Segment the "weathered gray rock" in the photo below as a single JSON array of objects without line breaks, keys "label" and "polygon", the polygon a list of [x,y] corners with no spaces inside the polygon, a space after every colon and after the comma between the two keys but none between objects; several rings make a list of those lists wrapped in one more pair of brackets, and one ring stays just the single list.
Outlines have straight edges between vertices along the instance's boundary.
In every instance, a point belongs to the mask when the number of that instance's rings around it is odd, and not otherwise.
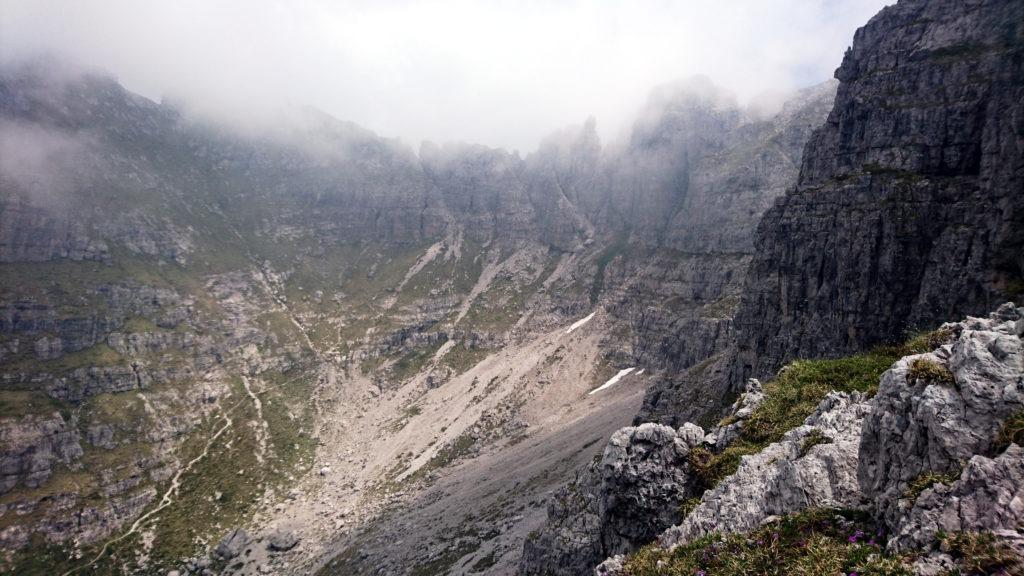
[{"label": "weathered gray rock", "polygon": [[[876,512],[889,530],[895,531],[909,503],[903,497],[910,483],[924,473],[932,472],[940,474],[954,472],[974,456],[988,453],[1004,419],[1024,409],[1024,346],[1015,332],[1015,323],[1021,313],[1008,303],[989,318],[969,318],[963,322],[943,325],[956,339],[932,353],[903,358],[884,374],[870,414],[865,421],[861,443],[858,475],[863,493],[873,501]],[[954,382],[937,382],[911,378],[913,363],[923,361],[949,370]]]},{"label": "weathered gray rock", "polygon": [[41,486],[50,476],[56,464],[72,465],[83,453],[75,420],[67,421],[57,412],[43,415],[29,415],[17,418],[0,418],[0,495],[20,484],[31,488]]},{"label": "weathered gray rock", "polygon": [[267,546],[268,550],[279,552],[290,550],[296,546],[300,540],[299,536],[293,530],[286,528],[279,528],[270,535]]},{"label": "weathered gray rock", "polygon": [[599,509],[602,520],[602,541],[606,552],[610,554],[630,552],[679,519],[678,506],[693,494],[697,484],[690,475],[686,458],[691,448],[699,444],[703,439],[701,434],[694,434],[692,428],[687,428],[683,438],[667,426],[648,423],[637,427],[621,429],[613,435],[601,460],[602,492]]},{"label": "weathered gray rock", "polygon": [[547,500],[547,520],[542,528],[528,535],[525,541],[519,570],[525,576],[551,574],[566,575],[585,574],[601,559],[607,556],[601,544],[600,489],[600,474],[596,463],[577,471],[574,480],[559,488]]},{"label": "weathered gray rock", "polygon": [[48,395],[56,399],[72,402],[79,402],[88,397],[104,393],[115,393],[147,388],[153,380],[145,369],[137,363],[126,366],[96,367],[75,369],[69,376],[57,379],[47,390]]},{"label": "weathered gray rock", "polygon": [[[938,533],[991,532],[999,542],[1024,555],[1024,449],[1014,443],[997,455],[991,454],[996,436],[1007,417],[1024,411],[1024,348],[1015,328],[1024,311],[1007,302],[986,318],[971,318],[941,327],[951,340],[929,353],[903,357],[882,375],[878,393],[868,401],[863,394],[830,393],[805,422],[753,456],[744,456],[736,472],[702,495],[700,503],[678,524],[663,532],[657,545],[668,549],[714,532],[750,532],[767,520],[809,508],[841,508],[874,511],[890,538],[887,545],[890,552],[923,554],[914,566],[918,574],[935,575],[958,567],[956,558],[939,549]],[[939,481],[913,497],[907,488],[924,473],[943,474],[959,470],[953,480]],[[598,569],[597,574],[621,574],[621,558],[610,559]],[[707,434],[707,442],[722,438],[726,426]],[[741,398],[732,407],[739,414],[747,399]],[[752,382],[752,396],[759,388]]]},{"label": "weathered gray rock", "polygon": [[215,554],[219,557],[227,560],[232,559],[240,555],[243,551],[252,541],[247,532],[241,528],[236,528],[227,534],[217,545],[215,549]]},{"label": "weathered gray rock", "polygon": [[1024,45],[1019,23],[1024,21],[1024,4],[1010,0],[905,0],[885,8],[858,31],[836,75],[841,82],[830,117],[808,142],[798,185],[767,211],[757,230],[756,251],[737,318],[739,355],[731,379],[736,387],[748,377],[767,377],[790,359],[845,355],[877,344],[903,341],[907,334],[967,314],[985,314],[1024,285],[1024,202],[1020,201],[1024,184],[1024,132],[1019,123],[1005,120],[1024,115],[1024,73],[1019,64]]},{"label": "weathered gray rock", "polygon": [[939,531],[949,534],[961,532],[991,532],[1016,547],[1018,552],[1024,556],[1024,498],[1024,448],[1013,444],[994,459],[979,454],[972,457],[957,480],[950,485],[938,484],[922,492],[913,503],[909,511],[900,517],[888,545],[892,551],[930,550],[937,545]]},{"label": "weathered gray rock", "polygon": [[0,262],[38,262],[61,258],[104,261],[109,258],[109,247],[103,240],[90,236],[82,222],[59,217],[51,211],[16,197],[5,197],[0,203]]},{"label": "weathered gray rock", "polygon": [[745,391],[730,408],[730,415],[725,424],[715,428],[714,432],[705,439],[707,443],[722,448],[726,447],[739,437],[743,424],[753,413],[756,408],[764,401],[765,397],[760,381],[752,378],[747,381]]},{"label": "weathered gray rock", "polygon": [[[660,546],[669,547],[715,532],[746,532],[759,527],[764,519],[770,516],[779,516],[815,507],[859,508],[864,506],[857,479],[857,457],[863,420],[869,409],[867,400],[860,393],[850,394],[830,393],[802,426],[788,432],[781,441],[770,445],[757,454],[744,457],[737,471],[703,494],[700,504],[678,525],[667,530],[659,539]],[[808,443],[813,433],[824,441],[817,444]]]},{"label": "weathered gray rock", "polygon": [[[834,96],[835,82],[802,90],[789,101],[785,111],[770,120],[754,120],[705,79],[665,87],[652,96],[643,120],[634,127],[628,149],[610,162],[610,183],[580,198],[598,232],[620,230],[629,214],[625,240],[607,232],[608,254],[624,252],[596,273],[606,294],[605,306],[613,316],[631,324],[636,337],[629,341],[608,343],[622,348],[625,355],[650,368],[664,368],[673,372],[698,364],[728,347],[734,338],[732,320],[740,300],[740,291],[753,249],[753,232],[760,215],[795,182],[802,148],[812,130],[822,123]],[[720,406],[683,397],[697,385],[677,392],[670,381],[658,380],[650,387],[638,420],[678,426]],[[717,401],[722,397],[713,390],[708,393]]]},{"label": "weathered gray rock", "polygon": [[624,564],[625,560],[625,556],[620,554],[610,557],[600,564],[594,569],[594,574],[597,576],[621,576],[625,574],[625,568]]},{"label": "weathered gray rock", "polygon": [[520,567],[521,574],[577,574],[590,572],[596,564],[609,555],[633,551],[679,519],[679,505],[693,494],[697,484],[689,477],[686,458],[690,449],[703,441],[704,431],[692,424],[676,431],[666,426],[649,423],[636,427],[623,428],[613,435],[599,462],[577,473],[576,481],[554,492],[548,504],[548,521],[540,531],[527,539]]}]

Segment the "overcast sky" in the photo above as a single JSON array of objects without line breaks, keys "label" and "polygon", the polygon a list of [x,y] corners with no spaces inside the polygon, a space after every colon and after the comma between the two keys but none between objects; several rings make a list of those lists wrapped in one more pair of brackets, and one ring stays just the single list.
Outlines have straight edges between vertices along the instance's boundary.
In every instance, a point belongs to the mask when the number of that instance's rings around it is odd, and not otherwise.
[{"label": "overcast sky", "polygon": [[216,0],[0,0],[0,58],[9,59],[40,51],[70,55],[80,62],[107,69],[131,90],[157,100],[169,93],[200,104],[212,114],[263,117],[275,107],[306,104],[417,146],[421,140],[460,140],[531,151],[546,133],[594,114],[603,138],[615,136],[629,122],[654,85],[703,73],[747,103],[760,94],[810,85],[830,78],[857,28],[891,0],[770,0],[484,1],[409,2],[378,0],[368,2]]}]

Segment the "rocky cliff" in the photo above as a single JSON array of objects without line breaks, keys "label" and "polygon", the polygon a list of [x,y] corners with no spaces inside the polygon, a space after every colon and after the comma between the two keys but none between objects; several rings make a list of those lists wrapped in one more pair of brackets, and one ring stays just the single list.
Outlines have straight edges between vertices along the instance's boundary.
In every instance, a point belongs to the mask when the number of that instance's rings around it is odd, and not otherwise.
[{"label": "rocky cliff", "polygon": [[[931,351],[904,356],[881,375],[874,398],[858,393],[829,392],[800,425],[784,433],[781,438],[734,463],[735,469],[688,506],[681,521],[660,535],[655,546],[628,558],[620,555],[599,566],[598,574],[646,574],[656,564],[663,574],[689,574],[695,569],[730,571],[746,551],[728,534],[773,534],[793,529],[789,519],[829,509],[833,517],[823,525],[800,528],[808,558],[828,535],[828,522],[838,522],[845,544],[830,553],[844,571],[869,572],[886,568],[897,574],[937,574],[968,570],[1011,574],[1024,568],[1020,507],[1022,466],[1020,441],[1024,372],[1021,351],[1024,310],[1007,303],[989,316],[944,324],[931,343],[946,342]],[[741,447],[755,432],[760,417],[778,409],[783,389],[777,386],[748,400],[754,409],[713,430],[702,442],[721,455]],[[667,462],[647,475],[684,474],[683,487],[703,474],[691,458],[687,467]],[[752,555],[744,569],[758,569],[758,562],[774,562],[773,567],[796,568],[804,555],[769,554],[758,559]],[[860,512],[873,517],[875,532],[867,532],[850,520]],[[724,432],[738,422],[741,430],[737,437]],[[858,554],[865,541],[872,556]]]},{"label": "rocky cliff", "polygon": [[965,313],[980,314],[1024,289],[1022,171],[1024,164],[1024,68],[1024,7],[1018,2],[903,1],[882,11],[859,31],[836,74],[841,83],[831,114],[807,145],[797,186],[768,211],[758,227],[755,254],[737,319],[741,377],[764,377],[792,358],[843,355],[876,344],[900,341],[910,332],[934,327],[945,318]]},{"label": "rocky cliff", "polygon": [[716,398],[740,388],[747,377],[767,378],[790,359],[844,355],[876,345],[903,341],[909,334],[935,326],[952,315],[983,312],[1005,299],[1019,297],[1022,285],[1022,128],[1019,122],[1024,82],[1020,63],[1024,40],[1019,2],[973,2],[903,1],[882,11],[859,31],[836,74],[841,83],[827,122],[814,132],[806,148],[797,185],[768,209],[757,227],[754,252],[735,317],[735,345],[716,361],[709,379],[704,373],[678,375],[651,389],[639,419],[680,423],[687,416],[696,389],[718,389]]},{"label": "rocky cliff", "polygon": [[[726,419],[706,418],[699,423],[712,429],[701,451],[672,470],[661,470],[617,494],[594,468],[580,485],[591,487],[576,503],[634,498],[682,470],[689,476],[674,485],[680,506],[692,492],[693,474],[717,482],[723,471],[736,471],[731,480],[706,493],[695,514],[688,514],[665,543],[673,545],[723,530],[755,531],[767,519],[807,507],[862,509],[869,500],[885,530],[892,530],[908,506],[894,504],[898,497],[863,483],[865,471],[856,462],[871,462],[866,439],[880,426],[903,426],[912,415],[889,416],[884,425],[865,415],[869,405],[854,387],[824,401],[804,425],[768,446],[763,432],[743,434],[739,412],[721,411],[753,376],[783,387],[813,365],[786,364],[801,358],[833,358],[861,354],[853,364],[891,361],[892,347],[952,316],[981,313],[1021,291],[1022,128],[1020,124],[1024,33],[1021,4],[1007,1],[954,2],[905,0],[885,9],[860,30],[836,75],[840,82],[833,110],[805,147],[797,185],[775,200],[758,225],[743,287],[737,291],[735,320],[701,362],[683,362],[685,369],[663,373],[652,381],[635,424],[654,421],[674,427],[716,411]],[[581,556],[603,547],[615,519],[601,516],[600,504],[552,507],[547,527],[525,549],[523,570],[542,574],[546,561],[556,573],[572,574]],[[1015,405],[1013,401],[978,422],[977,440],[985,445]],[[910,441],[926,463],[937,458],[936,475],[944,474],[942,441]],[[1018,385],[1015,375],[987,374],[995,398]],[[992,471],[994,485],[1005,486],[1005,458],[998,463],[980,461],[970,469]],[[995,518],[1010,513],[1013,489],[998,494]],[[639,525],[668,522],[661,507],[643,513]],[[958,530],[991,528],[972,511],[970,521],[960,521]],[[904,390],[902,403],[920,407],[922,391]],[[990,456],[984,447],[967,445],[961,463],[975,455]],[[888,484],[900,492],[922,468]],[[553,552],[559,542],[574,542],[572,557]],[[934,521],[939,512],[916,515]],[[667,555],[652,558],[662,567]]]},{"label": "rocky cliff", "polygon": [[[806,89],[773,118],[753,118],[705,78],[657,90],[627,142],[602,146],[592,121],[554,133],[529,157],[469,144],[423,145],[419,151],[311,109],[298,110],[280,127],[246,131],[209,124],[174,106],[137,97],[105,74],[42,59],[0,71],[0,268],[0,534],[6,559],[23,571],[68,569],[91,558],[100,571],[139,549],[137,570],[177,566],[185,556],[214,548],[229,524],[240,525],[289,506],[331,506],[289,496],[300,483],[334,476],[311,474],[313,458],[342,467],[338,494],[368,527],[394,497],[380,486],[402,485],[410,496],[456,464],[537,434],[548,442],[527,449],[564,456],[563,468],[589,457],[586,449],[557,443],[541,405],[569,406],[624,367],[668,372],[703,360],[728,344],[756,219],[795,179],[803,143],[828,110],[835,86]],[[601,418],[556,423],[606,435],[634,411],[593,400],[585,406]],[[521,501],[499,502],[511,528],[498,558],[510,566],[518,559]],[[546,346],[568,323],[596,316],[603,332],[554,347]],[[622,524],[607,536],[622,552],[656,533],[662,521],[640,530]],[[279,570],[337,552],[305,544],[284,551],[299,558],[267,559]],[[351,521],[318,509],[307,529],[350,535],[339,527]],[[524,503],[564,476],[522,478]],[[367,435],[401,450],[360,454]],[[465,394],[466,407],[450,418],[453,389]],[[406,423],[429,421],[421,436],[404,433]],[[336,429],[370,410],[376,418]],[[494,368],[516,358],[513,375]],[[607,514],[631,517],[626,503]],[[343,455],[331,452],[332,441],[348,447]]]}]

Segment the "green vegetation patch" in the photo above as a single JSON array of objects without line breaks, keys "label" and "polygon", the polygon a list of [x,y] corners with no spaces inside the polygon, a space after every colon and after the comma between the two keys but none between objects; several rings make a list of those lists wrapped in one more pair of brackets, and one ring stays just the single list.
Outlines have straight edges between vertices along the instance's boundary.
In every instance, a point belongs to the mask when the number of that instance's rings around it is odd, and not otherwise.
[{"label": "green vegetation patch", "polygon": [[33,357],[29,357],[10,364],[4,368],[12,372],[43,372],[58,376],[65,375],[79,368],[108,367],[124,365],[126,359],[103,341],[90,347],[63,355],[56,359],[42,361]]},{"label": "green vegetation patch", "polygon": [[765,385],[765,400],[744,424],[741,433],[741,438],[748,442],[763,446],[779,440],[786,432],[801,425],[830,391],[849,392],[859,391],[873,394],[877,389],[880,376],[901,356],[884,350],[877,350],[865,354],[836,359],[795,361],[782,369],[774,380]]},{"label": "green vegetation patch", "polygon": [[802,440],[799,453],[799,457],[805,457],[813,447],[819,445],[832,443],[833,439],[823,433],[818,429],[813,429]]},{"label": "green vegetation patch", "polygon": [[914,501],[926,490],[938,484],[950,485],[959,478],[960,472],[953,472],[943,473],[932,471],[928,471],[919,475],[911,481],[904,495],[908,499]]},{"label": "green vegetation patch", "polygon": [[720,453],[715,453],[703,447],[696,447],[690,450],[687,458],[692,473],[699,479],[701,488],[708,490],[712,489],[722,480],[737,471],[743,456],[757,453],[763,448],[746,442],[738,441],[729,446]]},{"label": "green vegetation patch", "polygon": [[908,382],[922,382],[926,384],[934,384],[948,386],[952,386],[955,382],[953,374],[944,366],[931,360],[920,358],[913,361],[907,375]]},{"label": "green vegetation patch", "polygon": [[594,279],[590,289],[589,296],[591,304],[596,304],[600,296],[604,290],[605,282],[605,272],[608,265],[617,257],[625,253],[626,247],[626,239],[622,238],[607,248],[598,255],[595,262],[596,268]]},{"label": "green vegetation patch", "polygon": [[[879,347],[866,353],[838,359],[798,360],[786,366],[764,387],[765,399],[742,425],[739,438],[719,454],[703,448],[692,450],[689,457],[691,467],[706,489],[711,489],[720,481],[736,471],[744,455],[756,454],[771,443],[779,441],[786,432],[803,424],[829,392],[863,392],[871,395],[877,391],[881,375],[903,356],[929,351],[949,341],[953,332],[941,329],[917,335],[902,345]],[[815,436],[813,431],[801,447],[801,457],[814,445],[831,441],[824,436]]]},{"label": "green vegetation patch", "polygon": [[70,408],[62,402],[53,399],[43,392],[27,390],[0,390],[0,418],[19,418],[31,414],[35,415],[50,414],[54,412],[60,412],[66,420],[70,420]]},{"label": "green vegetation patch", "polygon": [[468,348],[460,344],[453,347],[443,358],[441,363],[450,368],[457,375],[465,372],[487,358],[491,351],[487,349],[479,348]]},{"label": "green vegetation patch", "polygon": [[701,498],[696,497],[692,497],[683,501],[678,508],[678,513],[681,520],[685,518],[701,503]]},{"label": "green vegetation patch", "polygon": [[644,548],[627,559],[624,572],[630,576],[813,576],[856,573],[860,576],[909,576],[914,573],[902,558],[886,556],[879,544],[870,537],[877,532],[862,514],[850,511],[815,509],[785,517],[779,522],[745,535],[735,534],[729,535],[713,534],[667,551],[652,545]]},{"label": "green vegetation patch", "polygon": [[1024,576],[1024,560],[1006,544],[997,539],[990,533],[957,532],[950,534],[939,532],[938,537],[941,549],[946,550],[960,564],[960,569],[945,572],[943,576],[976,576],[995,574],[1010,576]]},{"label": "green vegetation patch", "polygon": [[993,443],[993,453],[997,454],[1001,453],[1013,443],[1024,446],[1024,410],[1021,410],[1008,417],[1003,423]]}]

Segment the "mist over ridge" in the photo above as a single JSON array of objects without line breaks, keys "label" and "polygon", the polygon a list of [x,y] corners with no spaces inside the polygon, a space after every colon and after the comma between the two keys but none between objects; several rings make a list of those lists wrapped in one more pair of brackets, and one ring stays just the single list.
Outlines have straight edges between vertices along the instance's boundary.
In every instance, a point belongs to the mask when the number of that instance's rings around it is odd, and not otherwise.
[{"label": "mist over ridge", "polygon": [[881,0],[779,0],[725,4],[711,1],[599,3],[581,0],[550,4],[522,2],[332,3],[314,1],[274,4],[241,2],[150,4],[123,1],[100,4],[5,0],[0,3],[0,58],[8,60],[47,51],[111,71],[128,89],[159,102],[164,97],[187,103],[201,114],[245,125],[277,122],[284,111],[306,104],[418,148],[420,140],[472,142],[529,153],[548,132],[593,115],[602,139],[609,142],[627,130],[652,87],[697,74],[707,75],[747,106],[829,79],[856,26],[888,2]]}]

